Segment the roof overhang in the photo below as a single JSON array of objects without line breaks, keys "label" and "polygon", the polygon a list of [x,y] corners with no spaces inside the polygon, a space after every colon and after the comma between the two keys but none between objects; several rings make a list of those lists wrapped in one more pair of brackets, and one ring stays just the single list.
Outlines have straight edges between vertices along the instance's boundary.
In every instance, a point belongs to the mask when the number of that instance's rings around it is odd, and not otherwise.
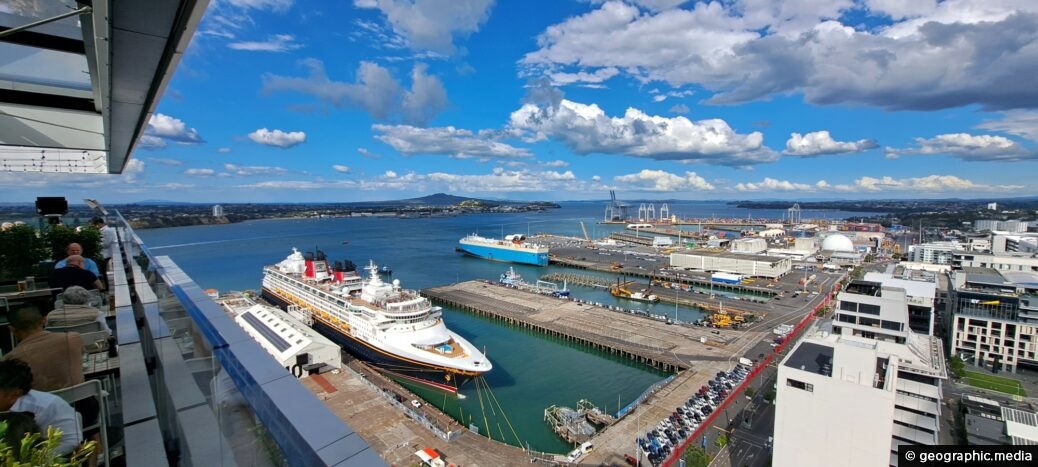
[{"label": "roof overhang", "polygon": [[[60,0],[0,9],[0,39],[0,172],[122,173],[176,67],[189,44],[210,0],[153,0],[145,2],[121,2],[110,0]],[[43,23],[21,30],[11,31],[37,22]],[[44,21],[59,16],[68,16],[51,22]]]}]

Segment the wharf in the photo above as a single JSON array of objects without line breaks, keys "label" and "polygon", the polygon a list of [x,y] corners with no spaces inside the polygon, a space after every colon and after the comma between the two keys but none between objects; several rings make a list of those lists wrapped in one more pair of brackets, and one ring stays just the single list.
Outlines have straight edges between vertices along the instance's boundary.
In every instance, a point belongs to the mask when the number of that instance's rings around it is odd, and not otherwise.
[{"label": "wharf", "polygon": [[[397,402],[398,396],[417,398],[395,383],[382,377],[362,363],[351,362],[348,369],[311,376],[301,380],[330,410],[347,423],[390,465],[415,465],[418,461],[415,452],[426,447],[440,451],[448,463],[474,467],[518,466],[531,464],[528,453],[518,448],[472,433],[431,405],[423,403],[420,408],[414,409],[406,402]],[[451,431],[451,441],[446,441],[427,427],[428,422],[440,426],[444,422]]]},{"label": "wharf", "polygon": [[606,352],[623,356],[667,372],[676,372],[690,368],[696,361],[726,359],[731,355],[724,348],[740,337],[746,337],[746,331],[719,330],[702,327],[690,327],[670,325],[634,314],[614,311],[576,301],[545,296],[482,281],[468,281],[423,290],[422,294],[439,304],[455,307],[480,315],[503,321],[508,324],[535,330],[547,335],[584,345]]}]

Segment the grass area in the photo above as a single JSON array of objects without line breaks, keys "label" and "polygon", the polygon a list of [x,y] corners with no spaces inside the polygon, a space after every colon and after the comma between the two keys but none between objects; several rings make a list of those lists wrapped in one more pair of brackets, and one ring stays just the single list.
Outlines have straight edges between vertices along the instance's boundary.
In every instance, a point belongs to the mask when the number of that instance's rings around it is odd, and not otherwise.
[{"label": "grass area", "polygon": [[970,371],[963,371],[963,376],[969,385],[980,388],[997,391],[1013,395],[1026,396],[1021,383],[1019,381],[994,375]]}]

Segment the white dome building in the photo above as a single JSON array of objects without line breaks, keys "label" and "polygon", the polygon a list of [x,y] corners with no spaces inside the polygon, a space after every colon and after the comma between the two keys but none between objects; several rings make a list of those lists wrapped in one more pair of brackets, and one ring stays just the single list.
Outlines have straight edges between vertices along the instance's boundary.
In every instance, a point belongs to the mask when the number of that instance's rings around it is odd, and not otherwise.
[{"label": "white dome building", "polygon": [[841,234],[834,234],[826,237],[822,242],[820,249],[824,251],[839,252],[854,252],[855,250],[853,243],[848,237]]}]

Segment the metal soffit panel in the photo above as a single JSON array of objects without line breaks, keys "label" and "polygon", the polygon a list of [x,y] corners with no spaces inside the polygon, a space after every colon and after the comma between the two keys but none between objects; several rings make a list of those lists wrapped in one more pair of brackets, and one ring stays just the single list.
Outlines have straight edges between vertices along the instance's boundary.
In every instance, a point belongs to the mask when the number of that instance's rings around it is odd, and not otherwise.
[{"label": "metal soffit panel", "polygon": [[88,173],[122,173],[160,98],[208,6],[209,0],[155,0],[144,2],[50,0],[9,4],[0,15],[0,99],[0,171],[15,172]]}]

